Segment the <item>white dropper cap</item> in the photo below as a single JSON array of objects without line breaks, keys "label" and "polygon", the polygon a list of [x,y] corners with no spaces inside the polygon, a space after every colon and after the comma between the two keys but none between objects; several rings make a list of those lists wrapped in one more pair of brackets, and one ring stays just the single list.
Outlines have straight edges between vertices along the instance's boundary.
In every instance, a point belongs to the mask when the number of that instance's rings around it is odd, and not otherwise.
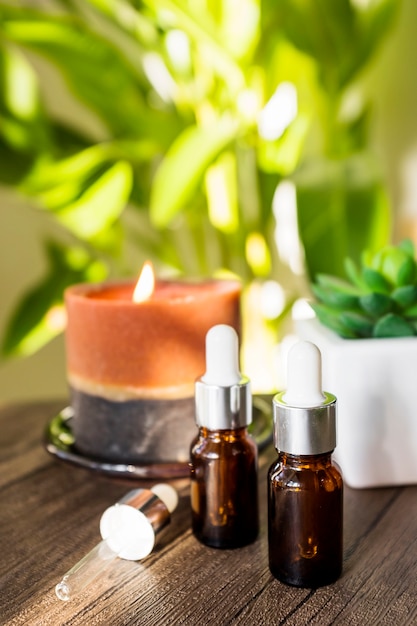
[{"label": "white dropper cap", "polygon": [[100,520],[100,534],[110,548],[121,558],[127,560],[141,560],[151,553],[155,543],[155,533],[149,521],[142,512],[126,504],[115,504],[104,512]]},{"label": "white dropper cap", "polygon": [[315,455],[333,451],[336,445],[336,398],[331,394],[322,391],[321,353],[315,345],[309,342],[301,341],[293,346],[288,355],[288,386],[287,391],[279,393],[273,398],[274,422],[274,442],[277,450],[295,455]]},{"label": "white dropper cap", "polygon": [[178,495],[175,489],[167,484],[158,484],[149,489],[136,489],[130,492],[116,504],[108,508],[103,514],[100,521],[100,533],[103,540],[97,545],[64,575],[63,579],[55,587],[56,596],[61,600],[66,601],[70,600],[79,593],[99,575],[114,559],[118,557],[128,560],[141,560],[150,554],[154,546],[157,533],[170,521],[170,513],[176,508],[178,501]]},{"label": "white dropper cap", "polygon": [[201,380],[206,384],[222,386],[229,386],[238,384],[242,378],[239,367],[239,347],[238,336],[236,332],[232,327],[223,324],[212,327],[208,332],[206,336],[206,371]]},{"label": "white dropper cap", "polygon": [[206,371],[203,376],[196,381],[195,388],[196,420],[198,426],[207,428],[211,430],[223,430],[240,428],[249,425],[252,420],[252,405],[249,379],[241,375],[239,367],[239,342],[237,333],[232,326],[221,324],[211,328],[206,335]]},{"label": "white dropper cap", "polygon": [[288,405],[295,407],[315,407],[321,405],[326,399],[322,391],[322,377],[321,354],[316,345],[307,341],[300,341],[292,347],[288,359],[287,382],[287,390],[283,397],[284,402]]},{"label": "white dropper cap", "polygon": [[[109,507],[103,514],[100,521],[100,532],[102,537],[113,551],[121,558],[128,560],[139,560],[144,558],[152,552],[155,542],[156,534],[159,529],[154,522],[155,515],[148,515],[148,501],[144,500],[139,508],[123,502]],[[149,491],[156,495],[166,508],[166,513],[160,508],[159,516],[162,521],[169,520],[169,514],[177,507],[178,497],[176,490],[168,484],[159,484],[152,487]],[[130,502],[134,502],[134,491]]]}]

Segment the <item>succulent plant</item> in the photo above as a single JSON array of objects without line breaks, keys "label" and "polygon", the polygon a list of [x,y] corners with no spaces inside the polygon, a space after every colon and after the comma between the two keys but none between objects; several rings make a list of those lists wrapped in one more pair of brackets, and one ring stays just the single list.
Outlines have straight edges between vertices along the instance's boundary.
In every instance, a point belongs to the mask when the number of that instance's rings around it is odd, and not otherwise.
[{"label": "succulent plant", "polygon": [[410,240],[405,240],[396,246],[388,246],[373,254],[365,253],[362,258],[360,267],[349,258],[345,260],[345,269],[348,280],[324,274],[317,275],[316,283],[312,285],[312,290],[318,301],[311,304],[320,322],[344,338],[376,338],[417,336],[417,265],[414,246]]}]

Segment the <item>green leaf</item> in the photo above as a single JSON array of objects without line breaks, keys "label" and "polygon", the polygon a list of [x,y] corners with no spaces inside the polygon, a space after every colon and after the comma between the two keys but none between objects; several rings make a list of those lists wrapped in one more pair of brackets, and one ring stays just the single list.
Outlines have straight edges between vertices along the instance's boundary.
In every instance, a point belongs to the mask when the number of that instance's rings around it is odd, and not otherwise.
[{"label": "green leaf", "polygon": [[0,46],[0,71],[2,75],[3,85],[3,92],[1,95],[5,105],[11,114],[17,119],[29,121],[36,119],[39,114],[40,103],[39,96],[39,88],[35,72],[22,54],[14,48],[5,46]]},{"label": "green leaf", "polygon": [[417,304],[414,304],[403,311],[403,315],[408,319],[417,318]]},{"label": "green leaf", "polygon": [[33,166],[34,156],[29,154],[25,154],[8,146],[0,136],[0,181],[5,184],[8,185],[18,186],[28,173]]},{"label": "green leaf", "polygon": [[305,139],[310,126],[311,121],[308,115],[300,112],[281,137],[275,141],[267,140],[260,138],[258,149],[258,156],[260,168],[267,172],[274,172],[278,173],[282,176],[288,176],[294,171],[301,157]]},{"label": "green leaf", "polygon": [[377,271],[393,286],[408,284],[413,279],[415,271],[414,261],[401,248],[390,245],[383,248],[376,253],[372,259],[371,268]]},{"label": "green leaf", "polygon": [[22,53],[16,48],[5,44],[0,36],[0,136],[12,149],[24,154],[30,154],[35,155],[49,147],[49,125],[43,113],[40,100],[38,80],[35,72]]},{"label": "green leaf", "polygon": [[384,277],[381,273],[369,267],[365,267],[362,272],[363,279],[367,287],[372,291],[384,294],[389,294],[391,289],[390,284]]},{"label": "green leaf", "polygon": [[410,285],[414,283],[416,278],[416,264],[413,257],[407,257],[403,262],[398,271],[397,278],[397,284],[400,286]]},{"label": "green leaf", "polygon": [[353,296],[357,296],[360,294],[360,290],[353,286],[349,283],[342,279],[337,277],[324,274],[318,274],[316,278],[317,282],[322,286],[328,289],[332,289],[338,292],[348,294]]},{"label": "green leaf", "polygon": [[12,15],[4,21],[3,28],[8,39],[37,52],[46,57],[58,66],[78,98],[97,113],[106,124],[118,134],[150,135],[150,131],[160,132],[156,123],[149,129],[151,117],[161,117],[149,111],[142,92],[148,84],[143,77],[141,85],[137,72],[112,41],[97,34],[78,20],[60,16],[26,10]]},{"label": "green leaf", "polygon": [[[42,206],[48,210],[55,211],[63,208],[72,204],[81,194],[85,185],[84,180],[74,180],[68,179],[67,181],[44,191],[39,191],[35,194]],[[26,184],[22,187],[28,192],[30,188]]]},{"label": "green leaf", "polygon": [[391,297],[398,305],[404,308],[409,307],[417,302],[417,286],[413,285],[407,285],[398,288],[392,292]]},{"label": "green leaf", "polygon": [[116,24],[121,30],[131,34],[135,40],[139,41],[146,47],[151,47],[157,36],[157,25],[150,20],[132,5],[131,0],[89,0],[89,4],[95,7],[106,20],[111,27]]},{"label": "green leaf", "polygon": [[53,161],[45,160],[37,164],[27,181],[25,185],[25,191],[29,193],[35,193],[46,189],[58,187],[60,185],[68,185],[70,181],[77,181],[82,180],[91,175],[91,173],[109,157],[108,150],[105,144],[98,144],[87,148],[76,153],[66,158]]},{"label": "green leaf", "polygon": [[334,91],[342,83],[342,74],[346,73],[345,66],[352,60],[352,48],[351,43],[355,36],[355,20],[354,12],[349,0],[340,0],[336,3],[332,0],[322,0],[318,3],[312,0],[306,0],[302,2],[291,0],[280,0],[275,7],[275,13],[278,24],[296,47],[312,57],[317,61],[320,79],[327,89]]},{"label": "green leaf", "polygon": [[360,297],[359,301],[362,308],[365,312],[375,318],[381,317],[392,310],[393,303],[389,296],[381,293],[371,293]]},{"label": "green leaf", "polygon": [[89,240],[111,225],[120,215],[127,204],[132,186],[132,173],[130,165],[126,162],[121,161],[110,168],[94,183],[84,193],[79,200],[59,211],[56,215],[57,219],[69,230],[82,239]]},{"label": "green leaf", "polygon": [[395,18],[401,4],[394,0],[378,0],[380,1],[367,3],[366,8],[358,8],[357,15],[359,28],[357,48],[353,56],[354,60],[352,70],[355,71],[364,66],[367,61],[374,55],[386,35],[395,22]]},{"label": "green leaf", "polygon": [[48,433],[50,437],[52,442],[61,449],[69,449],[75,442],[75,437],[67,421],[68,421],[61,413],[50,421],[48,428]]},{"label": "green leaf", "polygon": [[370,318],[355,312],[342,312],[340,315],[340,321],[343,325],[351,330],[356,334],[362,337],[371,337],[373,329],[374,323]]},{"label": "green leaf", "polygon": [[[37,197],[41,204],[49,210],[55,211],[76,202],[88,186],[92,185],[94,179],[98,179],[109,166],[122,159],[131,162],[137,175],[137,182],[141,182],[138,166],[154,157],[156,152],[156,147],[149,141],[115,141],[96,144],[77,152],[66,158],[55,160],[43,159],[38,162],[21,187],[24,192]],[[131,188],[131,198],[133,193]]]},{"label": "green leaf", "polygon": [[235,153],[228,151],[223,153],[215,163],[207,169],[205,179],[205,184],[209,218],[212,225],[216,228],[225,233],[229,233],[236,232],[239,227],[239,215],[237,197],[237,187],[236,164]]},{"label": "green leaf", "polygon": [[373,335],[375,338],[406,337],[413,336],[416,334],[412,325],[399,316],[392,313],[389,313],[379,320],[375,325]]},{"label": "green leaf", "polygon": [[167,15],[171,15],[176,26],[185,32],[193,42],[197,49],[204,51],[210,60],[209,67],[225,80],[231,90],[242,88],[245,83],[245,77],[239,65],[228,50],[227,41],[220,39],[216,24],[212,17],[211,12],[207,10],[205,3],[186,3],[181,0],[144,0],[144,4],[151,9],[159,20],[163,10]]},{"label": "green leaf", "polygon": [[374,53],[393,20],[394,15],[399,3],[394,0],[383,0],[359,4],[346,0],[280,0],[280,2],[265,3],[264,12],[267,16],[268,27],[283,31],[296,47],[312,57],[317,63],[319,79],[327,92],[333,94],[339,92],[366,64]]},{"label": "green leaf", "polygon": [[373,163],[367,158],[360,156],[340,161],[318,160],[302,168],[292,177],[296,185],[298,226],[305,252],[306,264],[310,277],[314,279],[317,273],[325,273],[345,277],[344,258],[349,257],[358,263],[363,250],[368,248],[374,252],[387,243],[390,230],[390,212],[385,189],[380,179],[373,175]]},{"label": "green leaf", "polygon": [[347,257],[344,261],[345,272],[352,283],[357,287],[363,291],[365,284],[362,277],[361,273],[357,265],[351,258]]},{"label": "green leaf", "polygon": [[348,293],[327,288],[317,284],[310,287],[317,298],[325,304],[331,307],[341,310],[356,308],[358,307],[358,297]]},{"label": "green leaf", "polygon": [[34,353],[63,330],[64,323],[63,296],[64,289],[71,284],[84,281],[101,280],[105,277],[106,270],[100,262],[92,261],[91,257],[83,250],[78,248],[66,249],[54,243],[46,243],[49,270],[44,279],[36,286],[24,295],[9,321],[4,335],[1,349],[4,356],[26,356]]},{"label": "green leaf", "polygon": [[335,332],[340,336],[346,338],[356,338],[357,334],[344,324],[342,322],[340,318],[340,311],[334,310],[327,306],[315,303],[311,303],[311,306],[315,312],[319,320],[322,324]]},{"label": "green leaf", "polygon": [[[34,353],[58,334],[62,332],[63,326],[59,327],[55,324],[51,324],[47,317],[48,312],[59,306],[59,301],[50,277],[40,285],[26,293],[14,313],[6,329],[2,347],[2,354],[7,357],[12,356],[26,356]],[[53,313],[56,315],[58,309]]]},{"label": "green leaf", "polygon": [[171,221],[187,204],[198,186],[207,168],[219,155],[237,136],[239,127],[235,121],[229,118],[223,118],[215,125],[202,128],[196,126],[188,128],[172,145],[161,164],[154,178],[150,201],[150,217],[155,226],[162,228],[167,226]]}]

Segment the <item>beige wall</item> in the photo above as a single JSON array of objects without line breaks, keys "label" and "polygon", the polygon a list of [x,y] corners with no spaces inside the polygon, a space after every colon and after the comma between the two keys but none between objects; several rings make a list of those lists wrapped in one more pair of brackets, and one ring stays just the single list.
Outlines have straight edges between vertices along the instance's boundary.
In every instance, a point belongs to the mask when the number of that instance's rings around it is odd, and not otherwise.
[{"label": "beige wall", "polygon": [[[37,213],[21,199],[4,189],[0,189],[0,328],[2,336],[6,322],[23,291],[32,286],[41,278],[46,268],[42,247],[42,241],[48,231],[48,227],[42,214]],[[58,397],[65,397],[66,390],[63,337],[60,337],[31,358],[7,361],[0,364],[0,403],[10,399],[20,399]]]},{"label": "beige wall", "polygon": [[[417,57],[417,0],[404,0],[400,17],[394,37],[381,55],[368,81],[368,86],[377,97],[375,142],[382,158],[394,206],[399,210],[401,218],[397,224],[405,223],[403,217],[417,219],[417,170],[417,82],[415,72],[415,61]],[[5,323],[22,291],[33,284],[41,277],[44,267],[42,240],[47,229],[46,220],[29,208],[26,203],[5,190],[0,191],[0,335],[4,332]],[[66,393],[64,344],[61,337],[29,359],[0,363],[0,401],[56,397],[65,397]]]}]

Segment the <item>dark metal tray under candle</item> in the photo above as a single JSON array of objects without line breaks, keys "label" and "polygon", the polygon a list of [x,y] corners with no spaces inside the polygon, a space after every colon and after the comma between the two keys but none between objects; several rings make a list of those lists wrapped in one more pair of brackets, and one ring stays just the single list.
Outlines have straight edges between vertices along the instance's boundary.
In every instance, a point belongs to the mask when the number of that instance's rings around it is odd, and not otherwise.
[{"label": "dark metal tray under candle", "polygon": [[[189,462],[151,462],[141,463],[137,461],[130,463],[126,461],[120,462],[93,457],[79,451],[77,445],[71,424],[73,412],[71,407],[66,407],[56,416],[49,421],[46,427],[44,441],[46,450],[57,459],[91,470],[110,475],[134,479],[171,479],[189,477]],[[249,429],[260,449],[264,448],[272,439],[272,425],[271,402],[260,396],[253,396],[253,422]]]}]

